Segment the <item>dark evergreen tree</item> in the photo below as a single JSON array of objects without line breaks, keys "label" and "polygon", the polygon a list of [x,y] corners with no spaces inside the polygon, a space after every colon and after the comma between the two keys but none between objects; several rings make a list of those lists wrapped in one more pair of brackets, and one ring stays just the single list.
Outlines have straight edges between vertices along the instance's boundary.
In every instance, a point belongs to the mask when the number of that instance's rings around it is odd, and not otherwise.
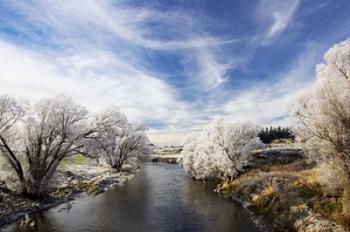
[{"label": "dark evergreen tree", "polygon": [[262,142],[266,144],[270,144],[273,140],[278,139],[292,139],[294,142],[295,136],[290,129],[291,128],[278,126],[279,127],[273,127],[267,128],[269,127],[264,128],[260,131],[258,135]]}]

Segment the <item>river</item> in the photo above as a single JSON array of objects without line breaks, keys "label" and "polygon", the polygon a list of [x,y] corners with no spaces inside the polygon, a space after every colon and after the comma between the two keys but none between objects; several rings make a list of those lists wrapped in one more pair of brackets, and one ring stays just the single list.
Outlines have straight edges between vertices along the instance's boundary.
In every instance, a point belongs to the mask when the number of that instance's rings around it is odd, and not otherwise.
[{"label": "river", "polygon": [[31,228],[20,227],[18,221],[10,225],[4,230],[9,232],[20,231],[58,232],[69,231],[75,232],[82,231],[86,232],[90,231],[155,232],[161,231],[168,232],[174,231],[193,232],[197,231],[238,232],[253,232],[258,231],[244,209],[240,205],[213,192],[213,185],[203,183],[187,177],[182,168],[172,164],[146,163],[134,179],[123,188],[105,192],[97,196],[83,198],[34,215],[35,226]]}]

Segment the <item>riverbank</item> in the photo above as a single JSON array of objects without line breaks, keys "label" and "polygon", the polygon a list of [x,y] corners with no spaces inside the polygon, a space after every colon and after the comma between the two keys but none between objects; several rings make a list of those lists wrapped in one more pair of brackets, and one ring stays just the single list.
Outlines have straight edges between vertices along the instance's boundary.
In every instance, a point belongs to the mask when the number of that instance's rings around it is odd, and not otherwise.
[{"label": "riverbank", "polygon": [[89,163],[85,163],[83,164],[76,164],[62,165],[57,171],[51,183],[52,186],[49,191],[49,197],[41,202],[34,201],[29,199],[25,199],[20,196],[5,190],[0,191],[0,227],[14,221],[25,217],[26,215],[41,211],[75,199],[89,195],[95,195],[111,189],[124,186],[129,180],[133,178],[138,170],[132,167],[131,165],[123,167],[122,173],[112,169],[108,166]]},{"label": "riverbank", "polygon": [[347,231],[346,224],[342,215],[342,198],[340,190],[331,192],[327,191],[320,181],[321,167],[310,164],[305,159],[299,159],[286,164],[266,164],[249,170],[238,178],[232,181],[224,181],[218,186],[217,191],[239,202],[251,213],[254,220],[260,228],[271,228],[275,231],[304,231],[315,232],[319,231],[326,232]]},{"label": "riverbank", "polygon": [[180,153],[178,154],[172,154],[156,155],[152,155],[151,157],[151,161],[156,163],[159,162],[167,163],[172,164],[178,164],[178,161],[181,156],[180,157]]},{"label": "riverbank", "polygon": [[179,163],[179,159],[181,156],[182,146],[169,146],[165,147],[159,147],[153,150],[153,154],[150,156],[150,160],[155,163],[159,162],[173,164],[177,164]]}]

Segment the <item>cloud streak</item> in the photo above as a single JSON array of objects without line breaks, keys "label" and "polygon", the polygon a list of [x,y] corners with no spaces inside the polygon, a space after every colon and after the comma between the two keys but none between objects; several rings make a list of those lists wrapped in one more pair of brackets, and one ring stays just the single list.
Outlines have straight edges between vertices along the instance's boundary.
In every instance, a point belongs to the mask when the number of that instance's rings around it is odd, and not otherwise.
[{"label": "cloud streak", "polygon": [[298,93],[307,89],[314,83],[315,77],[315,66],[322,55],[321,52],[323,49],[322,45],[310,43],[305,49],[290,66],[287,70],[279,73],[273,78],[270,80],[253,85],[249,88],[243,90],[232,98],[228,102],[224,104],[223,111],[227,118],[235,120],[250,120],[256,123],[264,126],[277,125],[286,125],[290,124],[288,116],[288,106],[290,102]]},{"label": "cloud streak", "polygon": [[284,1],[274,0],[262,0],[258,8],[258,13],[260,17],[268,22],[268,25],[265,36],[265,42],[269,42],[280,35],[289,25],[292,21],[294,15],[300,3],[300,0],[288,0]]},{"label": "cloud streak", "polygon": [[[308,41],[291,41],[298,37],[292,28],[298,30],[302,27],[293,27],[299,16],[312,17],[316,12],[304,7],[305,3],[298,0],[264,0],[246,3],[232,7],[232,3],[212,4],[203,0],[204,4],[193,4],[186,1],[142,2],[95,0],[78,1],[39,0],[35,1],[5,1],[0,3],[0,94],[5,93],[34,100],[44,97],[60,94],[68,95],[95,111],[112,104],[121,108],[132,120],[143,122],[150,127],[150,137],[169,141],[178,139],[189,131],[199,129],[215,118],[250,120],[263,125],[286,123],[286,102],[298,91],[307,87],[312,79],[315,60],[321,56],[322,46],[306,46]],[[297,11],[303,7],[304,15]],[[327,10],[326,6],[317,10]]]},{"label": "cloud streak", "polygon": [[[137,47],[173,52],[177,50],[194,50],[199,54],[192,58],[198,65],[200,74],[189,78],[194,79],[200,78],[208,88],[222,81],[223,69],[213,55],[207,52],[203,54],[202,49],[234,42],[234,40],[224,40],[210,36],[206,36],[193,34],[195,30],[199,30],[193,18],[182,12],[163,12],[152,9],[142,8],[132,8],[111,3],[107,1],[96,1],[90,0],[82,4],[78,1],[68,1],[63,4],[59,1],[11,2],[8,7],[23,17],[18,20],[13,19],[5,21],[13,28],[29,37],[37,38],[38,34],[49,43],[47,48],[37,47],[37,40],[33,39],[34,43],[28,46],[37,50],[21,49],[17,45],[1,41],[2,54],[14,61],[24,58],[29,62],[23,65],[15,62],[4,63],[2,74],[2,91],[31,96],[36,98],[54,93],[61,93],[74,96],[85,100],[91,108],[113,103],[118,105],[132,117],[139,120],[150,120],[164,124],[166,129],[173,130],[184,127],[183,118],[191,118],[187,104],[178,100],[177,91],[160,77],[155,70],[148,70],[143,68],[139,55],[140,51]],[[159,33],[164,27],[173,28],[167,33],[176,33],[182,36],[176,39],[162,39]],[[147,25],[156,22],[162,22],[159,30],[150,29]],[[35,28],[34,32],[26,30],[24,22]],[[72,91],[65,86],[75,86]],[[208,69],[212,75],[204,75]],[[20,71],[15,67],[23,66]],[[35,90],[34,95],[30,92]],[[180,25],[180,21],[185,24]]]}]

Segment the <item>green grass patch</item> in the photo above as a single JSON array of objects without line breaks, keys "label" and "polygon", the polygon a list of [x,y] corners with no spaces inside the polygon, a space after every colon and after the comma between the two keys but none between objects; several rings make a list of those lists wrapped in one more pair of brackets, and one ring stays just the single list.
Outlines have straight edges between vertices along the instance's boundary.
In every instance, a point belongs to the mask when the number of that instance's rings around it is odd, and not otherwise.
[{"label": "green grass patch", "polygon": [[73,157],[68,157],[62,160],[62,164],[64,165],[75,164],[80,164],[80,165],[89,163],[94,161],[97,159],[89,158],[84,156],[79,154],[80,155],[71,156]]}]

